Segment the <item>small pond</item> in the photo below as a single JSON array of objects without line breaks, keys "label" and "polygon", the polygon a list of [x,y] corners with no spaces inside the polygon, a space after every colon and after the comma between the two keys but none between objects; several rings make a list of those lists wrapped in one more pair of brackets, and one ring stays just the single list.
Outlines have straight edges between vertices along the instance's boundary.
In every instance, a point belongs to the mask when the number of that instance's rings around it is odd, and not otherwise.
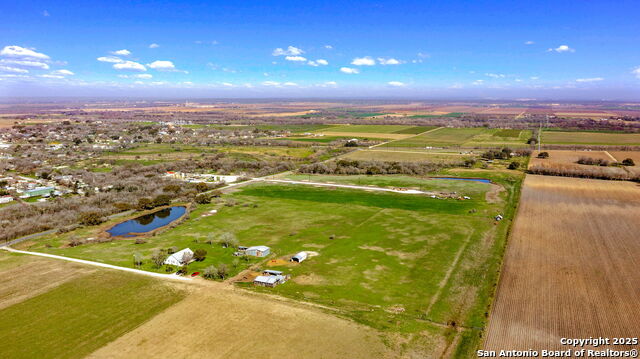
[{"label": "small pond", "polygon": [[108,233],[112,236],[134,237],[137,234],[146,233],[169,224],[184,215],[186,211],[186,207],[182,206],[175,206],[167,208],[120,223],[107,230]]},{"label": "small pond", "polygon": [[451,180],[456,180],[473,181],[485,183],[491,183],[491,181],[487,179],[479,178],[471,178],[451,177],[434,177],[434,179]]}]

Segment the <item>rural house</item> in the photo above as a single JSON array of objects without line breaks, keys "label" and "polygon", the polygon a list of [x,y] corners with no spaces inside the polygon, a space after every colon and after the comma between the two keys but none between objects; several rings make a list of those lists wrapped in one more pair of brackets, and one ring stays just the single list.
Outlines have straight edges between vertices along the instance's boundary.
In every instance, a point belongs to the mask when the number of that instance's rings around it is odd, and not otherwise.
[{"label": "rural house", "polygon": [[307,259],[307,253],[303,251],[304,252],[300,252],[293,256],[291,259],[292,262],[297,262],[299,263]]},{"label": "rural house", "polygon": [[246,249],[246,254],[249,255],[259,257],[264,257],[270,254],[270,248],[266,246],[262,245],[260,246],[253,246]]},{"label": "rural house", "polygon": [[194,253],[188,248],[187,248],[170,255],[164,262],[164,264],[177,266],[181,266],[188,263],[193,257]]}]

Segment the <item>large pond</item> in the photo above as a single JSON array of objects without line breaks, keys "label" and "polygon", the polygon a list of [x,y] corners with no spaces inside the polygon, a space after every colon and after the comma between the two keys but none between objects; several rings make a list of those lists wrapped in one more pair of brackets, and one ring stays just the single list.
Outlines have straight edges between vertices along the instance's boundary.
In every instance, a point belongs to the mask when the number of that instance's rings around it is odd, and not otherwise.
[{"label": "large pond", "polygon": [[471,181],[475,181],[485,183],[491,183],[491,181],[487,179],[479,178],[471,178],[453,177],[434,177],[434,179],[451,180],[456,180]]},{"label": "large pond", "polygon": [[176,206],[167,208],[145,215],[120,223],[109,229],[106,231],[112,236],[133,237],[138,234],[142,234],[167,225],[184,215],[186,211],[186,207],[182,206]]}]

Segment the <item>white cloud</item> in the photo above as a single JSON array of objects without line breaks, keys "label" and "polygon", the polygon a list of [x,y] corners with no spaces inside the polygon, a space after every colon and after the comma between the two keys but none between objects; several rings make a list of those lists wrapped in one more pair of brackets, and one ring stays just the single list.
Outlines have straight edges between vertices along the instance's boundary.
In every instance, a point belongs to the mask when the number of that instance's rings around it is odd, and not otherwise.
[{"label": "white cloud", "polygon": [[171,61],[159,60],[154,61],[154,62],[147,64],[148,67],[159,71],[175,71],[176,69],[174,64]]},{"label": "white cloud", "polygon": [[378,62],[382,65],[398,65],[403,63],[403,61],[392,58],[387,59],[383,58],[378,58]]},{"label": "white cloud", "polygon": [[232,83],[224,82],[221,84],[227,87],[234,87],[234,85]]},{"label": "white cloud", "polygon": [[39,61],[28,60],[12,59],[0,59],[0,63],[12,65],[22,67],[38,68],[42,69],[47,70],[49,69],[49,65],[46,63]]},{"label": "white cloud", "polygon": [[337,86],[337,82],[333,81],[326,81],[328,82],[323,82],[325,83],[319,85],[319,86],[324,87],[335,87]]},{"label": "white cloud", "polygon": [[131,55],[131,52],[129,50],[125,49],[120,49],[122,50],[119,50],[111,52],[112,54],[122,56],[127,56]]},{"label": "white cloud", "polygon": [[49,17],[50,15],[50,13],[46,10],[44,10],[42,14],[44,17]]},{"label": "white cloud", "polygon": [[530,80],[537,80],[540,78],[536,76],[532,76],[531,78],[530,76]]},{"label": "white cloud", "polygon": [[101,62],[116,63],[121,63],[125,61],[115,56],[101,56],[103,57],[98,57],[97,60]]},{"label": "white cloud", "polygon": [[324,48],[327,49],[333,49],[333,46],[331,45],[325,45]]},{"label": "white cloud", "polygon": [[575,50],[571,48],[567,45],[561,45],[554,49],[550,48],[546,51],[549,52],[550,52],[554,51],[559,53],[566,52],[575,52]]},{"label": "white cloud", "polygon": [[640,78],[640,66],[639,66],[633,70],[632,71],[631,73],[635,75],[639,80]]},{"label": "white cloud", "polygon": [[136,78],[137,79],[151,79],[153,76],[150,74],[137,74],[135,75],[118,75],[119,78],[132,79]]},{"label": "white cloud", "polygon": [[39,77],[45,78],[58,79],[62,79],[65,77],[61,75],[46,74],[41,75]]},{"label": "white cloud", "polygon": [[317,67],[320,66],[325,66],[329,64],[327,60],[321,59],[320,59],[313,61],[309,61],[307,64],[311,66]]},{"label": "white cloud", "polygon": [[294,82],[286,82],[282,84],[285,86],[298,86],[298,84]]},{"label": "white cloud", "polygon": [[145,66],[139,63],[132,61],[124,61],[120,63],[115,63],[113,66],[114,69],[119,70],[141,71],[145,71],[147,70]]},{"label": "white cloud", "polygon": [[267,86],[273,86],[275,87],[280,86],[280,83],[275,81],[264,81],[263,83],[262,81],[262,85]]},{"label": "white cloud", "polygon": [[197,41],[193,41],[197,44],[213,45],[217,45],[220,43],[216,40],[208,41],[204,41],[198,40]]},{"label": "white cloud", "polygon": [[375,60],[372,58],[368,56],[364,57],[358,58],[354,58],[352,62],[351,63],[352,65],[361,66],[372,66],[376,64]]},{"label": "white cloud", "polygon": [[157,43],[153,43],[149,45],[150,50],[151,49],[157,48],[161,45],[158,45]]},{"label": "white cloud", "polygon": [[418,57],[423,58],[429,58],[432,56],[426,53],[419,52],[417,55]]},{"label": "white cloud", "polygon": [[75,75],[73,72],[65,69],[59,69],[61,70],[56,70],[50,73],[53,75],[62,76],[70,76]]},{"label": "white cloud", "polygon": [[605,78],[597,77],[595,78],[580,78],[575,80],[576,82],[585,83],[594,82],[603,81],[604,79]]},{"label": "white cloud", "polygon": [[300,56],[287,56],[286,55],[285,60],[289,61],[298,62],[308,61],[307,60],[305,57]]},{"label": "white cloud", "polygon": [[480,79],[479,80],[473,81],[472,84],[475,85],[482,85],[484,82],[484,80]]},{"label": "white cloud", "polygon": [[360,71],[358,69],[346,67],[342,67],[341,66],[340,71],[347,74],[358,74]]},{"label": "white cloud", "polygon": [[485,73],[485,77],[486,76],[493,78],[504,78],[507,77],[503,74],[487,73]]},{"label": "white cloud", "polygon": [[397,81],[391,81],[387,83],[388,85],[396,87],[402,87],[406,85],[405,83]]},{"label": "white cloud", "polygon": [[295,56],[303,54],[305,52],[301,49],[293,46],[287,46],[289,47],[285,50],[281,48],[277,48],[273,50],[272,55],[275,56]]},{"label": "white cloud", "polygon": [[39,53],[31,49],[26,48],[14,45],[12,46],[5,46],[0,52],[0,56],[19,58],[25,58],[34,59],[47,60],[51,58],[43,53]]},{"label": "white cloud", "polygon": [[523,43],[526,45],[532,45],[536,43],[534,41],[530,41],[530,40]]},{"label": "white cloud", "polygon": [[17,68],[8,66],[4,66],[0,65],[0,72],[20,73],[24,74],[29,73],[29,71],[25,69]]}]

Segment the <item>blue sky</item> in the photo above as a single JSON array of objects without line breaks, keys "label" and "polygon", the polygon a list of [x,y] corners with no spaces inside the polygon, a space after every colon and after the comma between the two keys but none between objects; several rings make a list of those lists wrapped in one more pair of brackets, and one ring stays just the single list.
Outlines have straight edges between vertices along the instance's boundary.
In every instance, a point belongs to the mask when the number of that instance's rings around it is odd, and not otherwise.
[{"label": "blue sky", "polygon": [[0,96],[138,96],[195,97],[365,97],[607,99],[640,100],[640,2],[636,1],[382,1],[112,1],[99,3],[83,1],[29,1],[0,3]]}]

